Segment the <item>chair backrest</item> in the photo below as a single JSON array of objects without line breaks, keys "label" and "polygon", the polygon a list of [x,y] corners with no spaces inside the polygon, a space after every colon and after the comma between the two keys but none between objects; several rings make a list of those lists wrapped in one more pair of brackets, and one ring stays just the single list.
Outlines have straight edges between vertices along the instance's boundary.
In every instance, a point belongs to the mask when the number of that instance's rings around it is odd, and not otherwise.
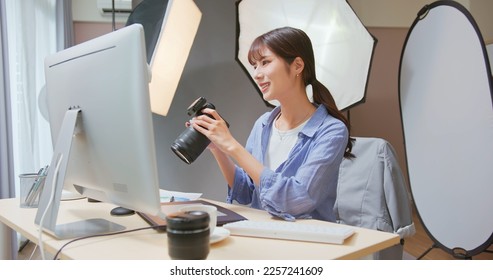
[{"label": "chair backrest", "polygon": [[[412,213],[410,199],[406,182],[396,157],[395,150],[385,139],[377,138],[355,137],[356,141],[353,147],[353,154],[357,157],[352,159],[344,159],[341,164],[340,169],[336,203],[334,209],[338,223],[400,234],[401,239],[414,235],[415,229],[412,219]],[[401,245],[383,251],[373,256],[377,259],[401,259],[403,250]]]}]

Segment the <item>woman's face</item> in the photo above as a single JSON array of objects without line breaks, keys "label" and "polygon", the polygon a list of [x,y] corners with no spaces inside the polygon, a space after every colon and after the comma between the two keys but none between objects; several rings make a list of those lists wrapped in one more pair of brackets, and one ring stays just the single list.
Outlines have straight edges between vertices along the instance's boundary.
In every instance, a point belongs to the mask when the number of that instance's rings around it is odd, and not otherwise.
[{"label": "woman's face", "polygon": [[286,92],[294,88],[295,75],[293,71],[291,71],[290,66],[281,58],[276,55],[268,48],[264,47],[261,51],[262,57],[253,65],[254,69],[254,78],[260,89],[263,95],[264,100],[268,101],[275,100],[279,100],[287,96]]}]

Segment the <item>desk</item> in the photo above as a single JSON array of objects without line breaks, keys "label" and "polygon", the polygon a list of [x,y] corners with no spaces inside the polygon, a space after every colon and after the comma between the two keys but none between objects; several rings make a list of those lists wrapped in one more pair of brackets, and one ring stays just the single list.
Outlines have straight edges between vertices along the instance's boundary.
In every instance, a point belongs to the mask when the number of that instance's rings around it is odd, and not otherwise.
[{"label": "desk", "polygon": [[[356,259],[376,252],[399,243],[399,235],[361,228],[355,228],[355,233],[341,245],[246,237],[232,236],[211,246],[208,259],[214,260],[246,260],[271,259],[276,260],[289,259],[298,260]],[[134,259],[138,260],[157,259],[169,259],[166,234],[150,229],[136,232],[103,237],[90,238],[72,243],[63,249],[60,258],[65,259]],[[115,217],[109,214],[114,205],[106,203],[91,203],[84,199],[68,201],[61,201],[59,214],[58,223],[67,223],[83,219],[96,218],[103,218],[131,229],[149,226],[146,222],[136,214],[131,216]],[[0,221],[34,242],[38,243],[38,232],[34,221],[37,209],[19,208],[19,199],[1,199],[0,204]],[[273,218],[266,212],[239,205],[210,201],[211,202],[230,209],[252,220],[269,220]],[[47,234],[43,234],[42,240],[46,252],[54,255],[68,240],[58,240]],[[319,220],[298,220],[299,223],[327,223]],[[345,226],[337,224],[333,226]]]}]

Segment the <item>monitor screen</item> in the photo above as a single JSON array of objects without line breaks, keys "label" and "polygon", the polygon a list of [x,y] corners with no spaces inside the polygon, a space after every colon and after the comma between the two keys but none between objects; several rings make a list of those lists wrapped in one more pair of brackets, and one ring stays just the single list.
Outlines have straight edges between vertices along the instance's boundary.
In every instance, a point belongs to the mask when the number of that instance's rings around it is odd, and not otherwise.
[{"label": "monitor screen", "polygon": [[[134,24],[49,56],[45,59],[45,70],[49,118],[55,151],[49,170],[53,174],[51,183],[49,173],[40,202],[40,209],[45,208],[51,200],[59,200],[48,194],[60,183],[65,189],[74,190],[89,198],[110,203],[137,211],[156,215],[160,212],[158,178],[152,118],[149,95],[149,85],[150,74],[147,62],[143,29],[140,24]],[[75,121],[67,126],[68,114],[77,109]],[[35,221],[39,224],[44,213],[39,210]]]}]

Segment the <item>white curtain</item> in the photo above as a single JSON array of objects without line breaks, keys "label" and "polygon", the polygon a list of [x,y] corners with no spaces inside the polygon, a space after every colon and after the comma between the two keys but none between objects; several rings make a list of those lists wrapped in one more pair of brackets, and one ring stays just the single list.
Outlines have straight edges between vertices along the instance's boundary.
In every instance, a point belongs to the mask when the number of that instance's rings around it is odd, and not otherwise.
[{"label": "white curtain", "polygon": [[[7,93],[9,92],[8,62],[7,58],[8,50],[6,44],[6,33],[5,0],[0,0],[0,199],[5,198],[10,198],[14,196],[14,184],[12,146],[12,140],[10,136],[12,133],[12,124],[10,110],[10,97]],[[15,257],[15,251],[11,241],[15,239],[15,234],[6,226],[0,223],[0,259],[5,259]]]},{"label": "white curtain", "polygon": [[[22,173],[35,172],[42,166],[50,163],[52,150],[51,139],[49,132],[49,124],[40,113],[38,101],[43,104],[41,97],[44,86],[44,59],[46,55],[56,51],[56,0],[25,0],[21,1],[11,0],[6,0],[7,22],[7,28],[9,52],[10,93],[12,105],[14,166],[15,177]],[[16,185],[16,194],[18,189]]]},{"label": "white curtain", "polygon": [[[52,154],[52,145],[49,124],[45,117],[46,108],[44,98],[44,59],[47,55],[72,45],[72,29],[71,0],[0,0],[2,28],[2,40],[3,56],[0,86],[2,98],[0,151],[1,155],[0,170],[2,177],[0,188],[0,198],[14,197],[18,190],[18,174],[37,171],[40,167],[50,163]],[[0,226],[0,248],[16,247],[15,242],[9,240],[9,234],[3,234]],[[14,251],[9,257],[15,257]]]}]

